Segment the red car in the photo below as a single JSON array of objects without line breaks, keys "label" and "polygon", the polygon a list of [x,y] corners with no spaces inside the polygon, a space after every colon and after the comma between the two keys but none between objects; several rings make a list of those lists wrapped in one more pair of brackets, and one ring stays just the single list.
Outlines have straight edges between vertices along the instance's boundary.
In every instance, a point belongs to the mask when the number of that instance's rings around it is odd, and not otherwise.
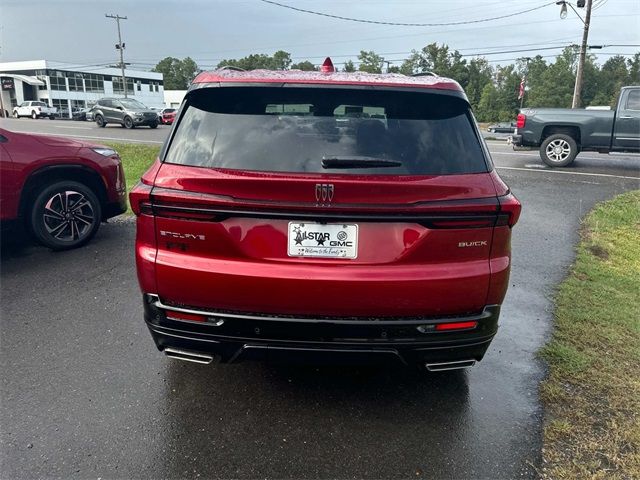
[{"label": "red car", "polygon": [[65,138],[13,132],[0,128],[0,216],[3,226],[18,222],[24,222],[28,229],[39,242],[52,249],[59,250],[77,247],[86,243],[95,235],[102,221],[126,211],[126,188],[121,159],[115,151],[105,146],[93,145]]},{"label": "red car", "polygon": [[176,110],[171,108],[167,108],[169,109],[164,109],[160,112],[159,117],[159,121],[161,124],[172,125],[175,119],[176,114]]},{"label": "red car", "polygon": [[157,347],[171,357],[205,364],[219,357],[224,363],[249,358],[343,362],[397,362],[441,370],[469,367],[482,358],[497,330],[499,311],[509,283],[511,229],[518,220],[521,205],[495,171],[463,90],[455,81],[441,77],[337,73],[328,60],[321,72],[221,70],[199,74],[188,91],[180,117],[157,160],[129,195],[137,220],[136,256],[138,276],[144,299],[144,316]]}]

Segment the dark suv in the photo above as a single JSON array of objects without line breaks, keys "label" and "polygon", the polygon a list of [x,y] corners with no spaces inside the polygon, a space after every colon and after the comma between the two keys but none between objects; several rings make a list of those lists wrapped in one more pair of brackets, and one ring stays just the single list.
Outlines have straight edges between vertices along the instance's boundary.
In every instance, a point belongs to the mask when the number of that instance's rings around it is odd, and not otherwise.
[{"label": "dark suv", "polygon": [[100,127],[104,127],[109,123],[118,123],[122,126],[128,129],[134,128],[137,126],[148,126],[153,129],[157,127],[159,122],[157,113],[136,100],[128,98],[103,98],[98,101],[92,110],[95,122]]},{"label": "dark suv", "polygon": [[328,61],[322,72],[220,71],[199,74],[190,88],[159,158],[129,195],[137,220],[136,259],[146,322],[159,349],[174,358],[209,364],[215,356],[228,363],[246,358],[291,359],[298,358],[337,362],[400,362],[440,370],[468,367],[482,358],[496,332],[500,307],[508,287],[511,230],[522,208],[495,171],[461,86],[447,78],[334,72]]}]

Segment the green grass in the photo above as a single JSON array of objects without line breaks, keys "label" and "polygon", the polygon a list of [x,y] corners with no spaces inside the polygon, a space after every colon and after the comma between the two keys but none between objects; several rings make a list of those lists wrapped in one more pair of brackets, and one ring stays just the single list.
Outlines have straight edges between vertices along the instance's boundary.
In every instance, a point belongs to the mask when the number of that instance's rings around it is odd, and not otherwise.
[{"label": "green grass", "polygon": [[549,363],[549,375],[541,387],[541,395],[546,411],[544,433],[544,478],[640,479],[640,191],[634,191],[597,206],[584,220],[576,260],[568,277],[560,286],[556,296],[555,329],[552,339],[540,354]]},{"label": "green grass", "polygon": [[[160,151],[160,147],[141,144],[105,143],[105,144],[117,151],[121,157],[125,174],[127,189],[128,192],[137,184],[142,174],[148,169],[155,159]],[[127,214],[132,213],[129,207]]]}]

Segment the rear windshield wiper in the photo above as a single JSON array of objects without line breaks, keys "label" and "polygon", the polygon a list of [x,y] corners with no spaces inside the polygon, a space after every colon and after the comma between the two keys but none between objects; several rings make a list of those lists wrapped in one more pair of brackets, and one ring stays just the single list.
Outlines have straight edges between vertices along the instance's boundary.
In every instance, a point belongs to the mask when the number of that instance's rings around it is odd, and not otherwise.
[{"label": "rear windshield wiper", "polygon": [[337,169],[344,168],[344,169],[351,168],[374,168],[397,167],[402,166],[402,163],[398,161],[375,158],[363,156],[331,156],[331,157],[322,157],[322,167],[326,169],[331,168]]}]

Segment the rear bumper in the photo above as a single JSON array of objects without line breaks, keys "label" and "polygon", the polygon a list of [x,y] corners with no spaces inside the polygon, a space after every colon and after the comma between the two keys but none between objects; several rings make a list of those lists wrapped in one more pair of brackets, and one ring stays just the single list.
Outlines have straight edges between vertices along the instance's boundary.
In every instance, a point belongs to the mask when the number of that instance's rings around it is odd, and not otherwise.
[{"label": "rear bumper", "polygon": [[[398,363],[402,364],[444,362],[463,360],[481,360],[498,328],[499,305],[487,306],[480,313],[463,317],[371,319],[324,317],[319,318],[309,317],[297,318],[217,312],[205,312],[208,318],[207,322],[173,320],[168,318],[172,311],[194,312],[193,310],[163,305],[156,295],[144,295],[144,314],[146,323],[159,350],[174,349],[205,354],[217,357],[223,362],[235,362],[247,359],[264,359],[290,362],[295,361],[345,364],[356,363]],[[470,330],[451,332],[438,332],[429,329],[439,323],[464,321],[477,320],[478,326]],[[422,327],[426,333],[422,333],[417,327]]]},{"label": "rear bumper", "polygon": [[522,146],[522,135],[512,135],[511,137],[511,141],[513,145],[518,146]]}]

